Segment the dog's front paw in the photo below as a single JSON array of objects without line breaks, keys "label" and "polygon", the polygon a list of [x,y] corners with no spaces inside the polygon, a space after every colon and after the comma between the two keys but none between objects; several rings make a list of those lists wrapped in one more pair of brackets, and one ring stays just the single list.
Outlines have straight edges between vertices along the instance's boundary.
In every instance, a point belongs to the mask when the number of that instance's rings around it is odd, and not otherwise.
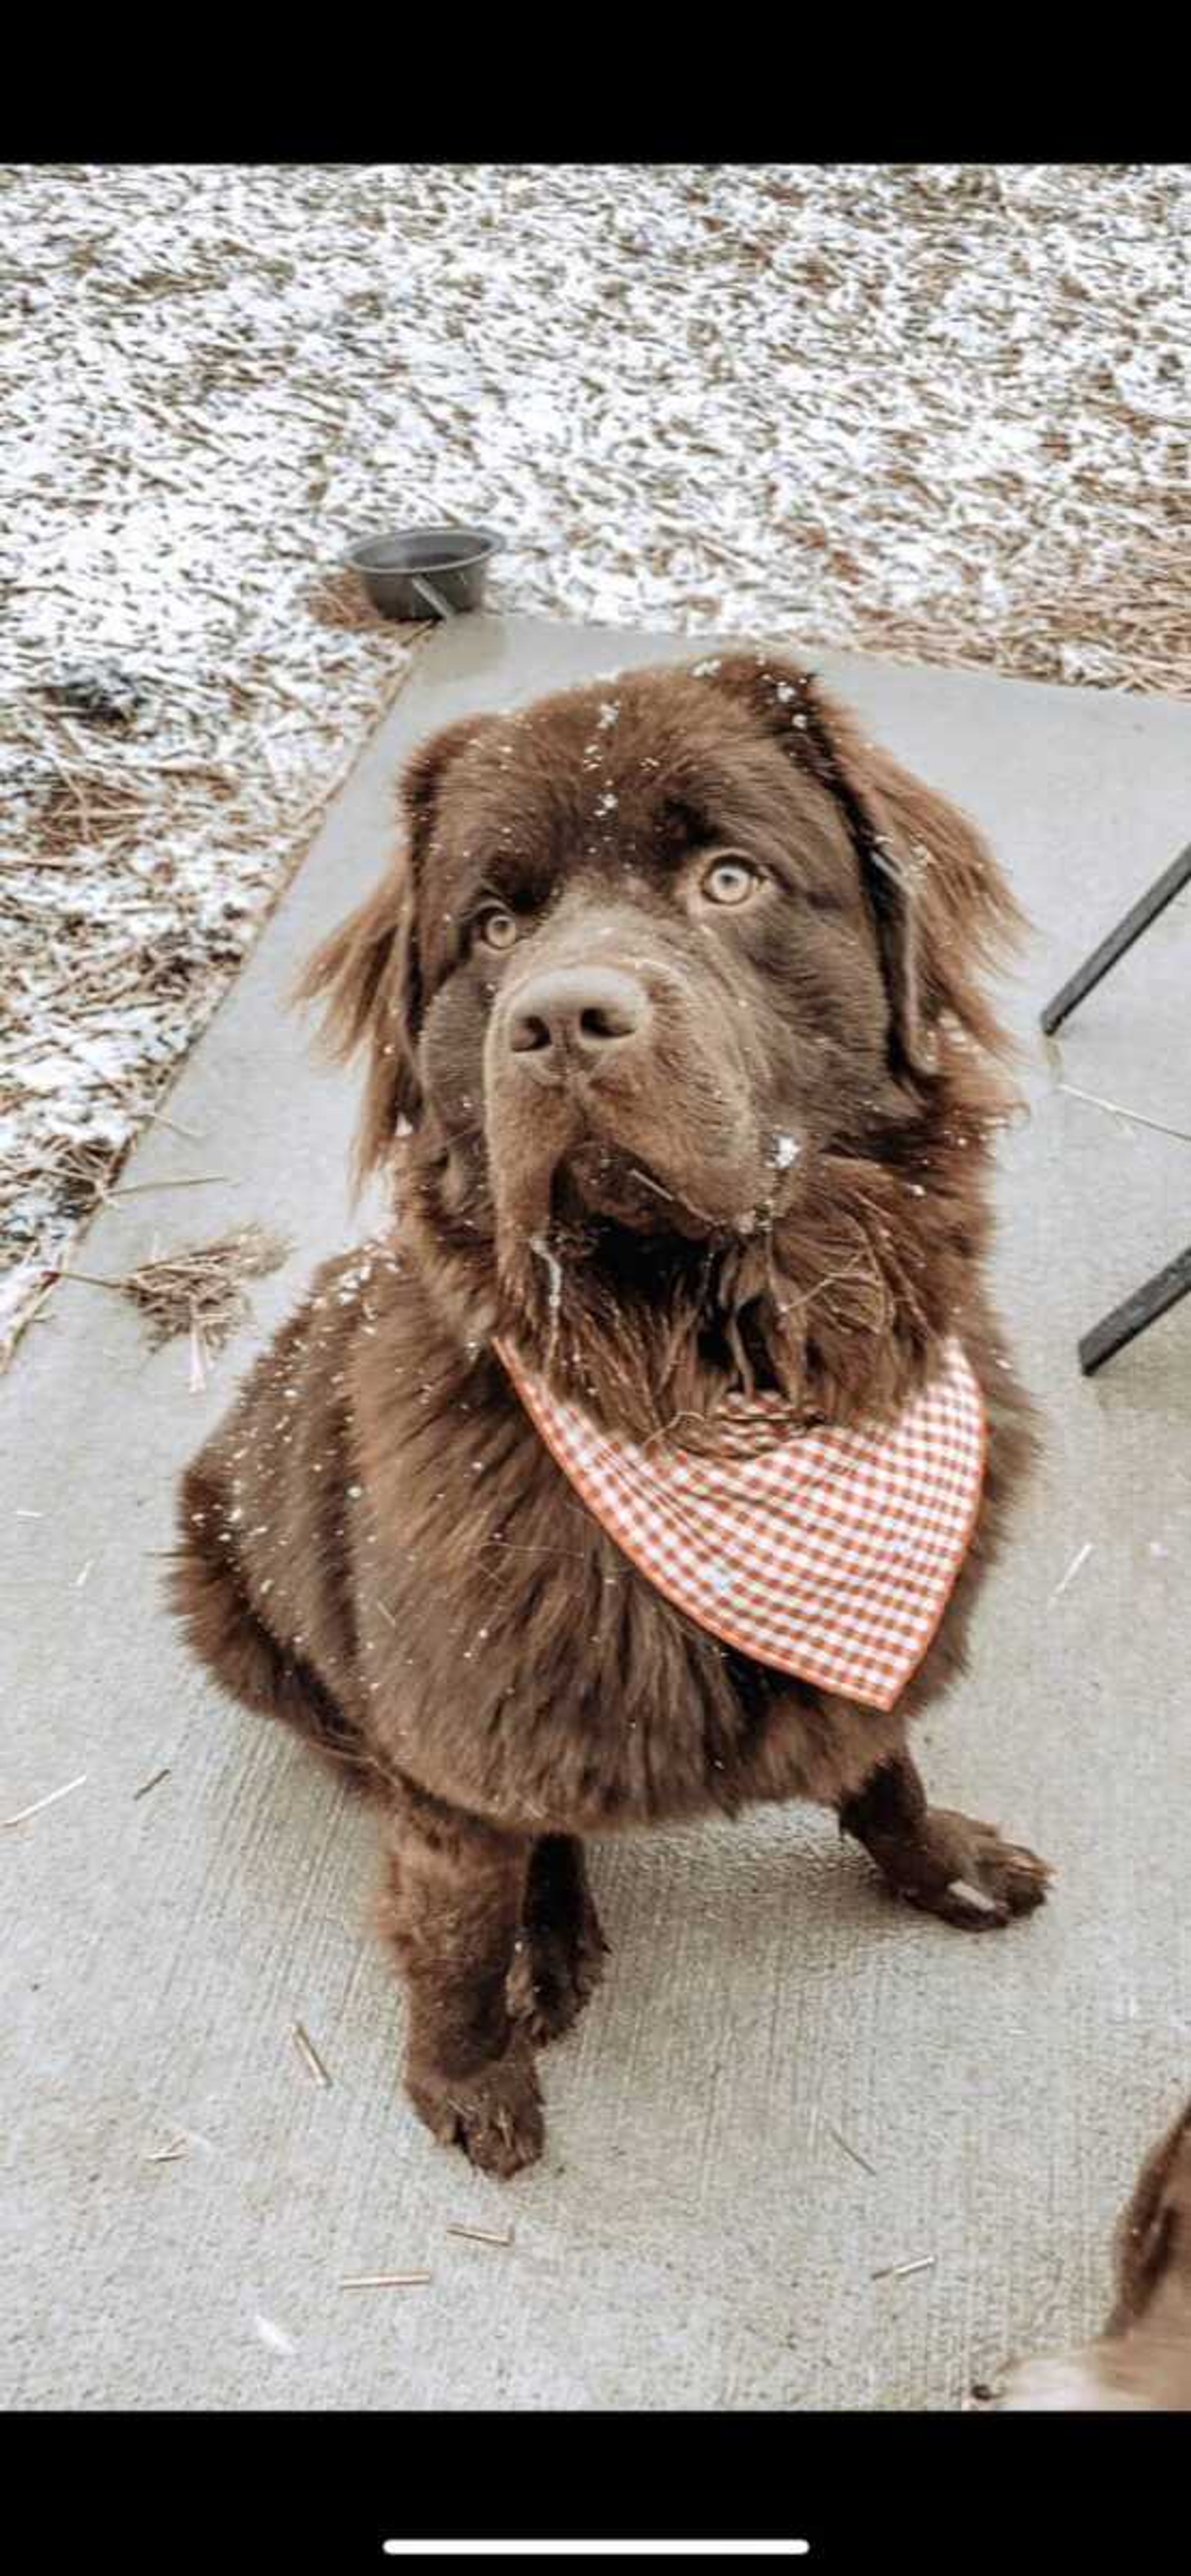
[{"label": "dog's front paw", "polygon": [[1052,1872],[1050,1865],[1027,1848],[1006,1843],[994,1827],[943,1809],[930,1809],[909,1854],[904,1874],[899,1871],[895,1884],[908,1901],[959,1928],[980,1931],[1001,1928],[1015,1917],[1032,1911],[1045,1901]]},{"label": "dog's front paw", "polygon": [[515,2039],[503,2057],[463,2078],[451,2078],[425,2066],[407,2068],[406,2089],[421,2119],[442,2144],[459,2144],[475,2167],[506,2180],[541,2156],[545,2135],[543,2114],[532,2051],[525,2038]]}]

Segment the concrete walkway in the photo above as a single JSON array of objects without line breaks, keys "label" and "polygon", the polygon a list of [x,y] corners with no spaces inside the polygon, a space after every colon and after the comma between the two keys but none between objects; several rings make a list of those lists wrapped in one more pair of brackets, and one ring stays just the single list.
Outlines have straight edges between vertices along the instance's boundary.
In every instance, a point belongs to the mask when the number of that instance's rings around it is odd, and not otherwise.
[{"label": "concrete walkway", "polygon": [[[546,2069],[551,2141],[546,2164],[503,2191],[427,2141],[397,2092],[399,2002],[368,1916],[377,1874],[373,1828],[287,1737],[221,1703],[181,1654],[156,1598],[178,1469],[223,1407],[235,1375],[323,1254],[353,1236],[343,1179],[355,1084],[317,1070],[281,997],[300,958],[379,873],[397,764],[437,722],[599,672],[706,649],[687,640],[490,619],[461,622],[429,646],[168,1103],[195,1143],[155,1125],[124,1182],[226,1174],[216,1185],[119,1200],[95,1224],[78,1266],[105,1273],[248,1216],[291,1230],[299,1247],[203,1394],[190,1394],[183,1345],[149,1356],[134,1314],[98,1288],[62,1287],[2,1386],[0,1809],[6,1816],[85,1773],[85,1785],[0,1838],[4,1912],[3,2397],[21,2407],[954,2407],[1017,2346],[1085,2333],[1102,2314],[1110,2227],[1141,2153],[1191,2082],[1190,1809],[1191,1304],[1086,1385],[1075,1370],[1076,1334],[1186,1240],[1191,1147],[1060,1094],[1037,1043],[1029,1055],[1032,1120],[1004,1141],[1001,1295],[1049,1429],[1048,1470],[984,1605],[972,1680],[929,1725],[923,1754],[934,1791],[1034,1842],[1061,1870],[1049,1912],[1005,1937],[973,1942],[893,1907],[826,1818],[794,1811],[596,1849],[595,1880],[615,1952],[606,1989]],[[892,747],[984,822],[1039,929],[1013,1008],[1028,1031],[1041,1001],[1191,832],[1191,707],[815,656]],[[1066,1081],[1191,1129],[1191,910],[1184,899],[1076,1018],[1061,1050]],[[344,2291],[344,2274],[422,2269],[425,2288]],[[293,2044],[302,2021],[333,2079],[320,2089]],[[516,2231],[507,2248],[452,2237],[451,2222]]]}]

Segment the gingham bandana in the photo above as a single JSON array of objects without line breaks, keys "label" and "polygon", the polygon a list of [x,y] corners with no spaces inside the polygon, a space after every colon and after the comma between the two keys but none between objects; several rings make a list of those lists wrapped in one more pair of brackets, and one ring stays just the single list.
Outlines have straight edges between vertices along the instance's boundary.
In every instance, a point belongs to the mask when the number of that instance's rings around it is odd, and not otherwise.
[{"label": "gingham bandana", "polygon": [[714,1456],[612,1436],[522,1368],[505,1343],[496,1343],[499,1355],[540,1436],[595,1518],[656,1589],[705,1629],[756,1660],[869,1706],[891,1709],[924,1656],[942,1617],[974,1528],[983,1481],[986,1435],[982,1392],[961,1344],[946,1344],[941,1369],[892,1424],[869,1430],[828,1427],[790,1432],[790,1411],[781,1398],[731,1399],[723,1405]]}]

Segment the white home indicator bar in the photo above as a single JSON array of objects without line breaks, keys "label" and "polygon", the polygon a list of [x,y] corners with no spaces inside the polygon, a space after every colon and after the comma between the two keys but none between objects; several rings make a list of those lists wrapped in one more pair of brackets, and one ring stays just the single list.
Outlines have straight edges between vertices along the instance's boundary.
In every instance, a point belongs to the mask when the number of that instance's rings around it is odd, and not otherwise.
[{"label": "white home indicator bar", "polygon": [[383,2553],[395,2558],[485,2559],[536,2558],[609,2559],[628,2558],[728,2560],[733,2559],[777,2559],[808,2555],[810,2543],[804,2539],[478,2539],[466,2540],[386,2539]]}]

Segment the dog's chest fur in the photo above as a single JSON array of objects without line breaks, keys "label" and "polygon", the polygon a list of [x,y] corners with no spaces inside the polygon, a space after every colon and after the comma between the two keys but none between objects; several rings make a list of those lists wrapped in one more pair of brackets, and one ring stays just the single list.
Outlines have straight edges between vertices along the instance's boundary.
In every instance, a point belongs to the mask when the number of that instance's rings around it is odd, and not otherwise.
[{"label": "dog's chest fur", "polygon": [[306,1301],[263,1356],[207,1458],[226,1518],[219,1534],[258,1618],[337,1701],[380,1770],[398,1770],[453,1804],[529,1830],[595,1830],[735,1808],[757,1797],[838,1797],[901,1737],[905,1719],[861,1710],[750,1664],[681,1617],[628,1563],[584,1507],[538,1438],[498,1362],[481,1347],[465,1352],[444,1328],[416,1271],[390,1249],[326,1264]]}]

